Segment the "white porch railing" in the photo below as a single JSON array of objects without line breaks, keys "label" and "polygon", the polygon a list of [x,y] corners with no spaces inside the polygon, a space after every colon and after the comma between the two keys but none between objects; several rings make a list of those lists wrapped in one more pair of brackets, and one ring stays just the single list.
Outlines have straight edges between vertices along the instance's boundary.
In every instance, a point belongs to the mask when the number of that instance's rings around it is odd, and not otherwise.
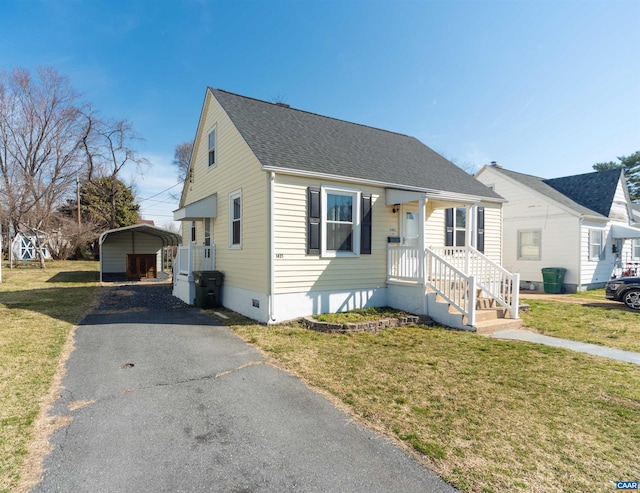
[{"label": "white porch railing", "polygon": [[420,259],[418,247],[396,246],[388,245],[388,259],[387,263],[388,269],[388,280],[405,281],[415,281],[419,279],[419,265]]},{"label": "white porch railing", "polygon": [[511,317],[515,319],[519,317],[518,313],[519,305],[519,274],[511,273],[473,247],[446,247],[433,250],[447,261],[459,269],[476,279],[477,288],[482,289],[485,294],[510,311]]},{"label": "white porch railing", "polygon": [[475,326],[476,302],[476,280],[473,276],[469,276],[432,250],[427,248],[425,251],[425,268],[426,275],[425,284],[435,291],[467,318],[467,325]]},{"label": "white porch railing", "polygon": [[425,249],[424,255],[420,255],[419,248],[394,245],[388,245],[388,273],[387,277],[389,281],[407,281],[424,284],[435,291],[466,317],[470,326],[475,324],[477,290],[482,289],[486,296],[492,298],[509,310],[512,318],[518,318],[519,295],[519,275],[511,273],[472,247],[448,247],[436,249]]},{"label": "white porch railing", "polygon": [[215,245],[209,246],[199,246],[190,245],[178,247],[178,250],[175,263],[178,268],[179,275],[190,275],[195,271],[206,271],[215,270]]}]

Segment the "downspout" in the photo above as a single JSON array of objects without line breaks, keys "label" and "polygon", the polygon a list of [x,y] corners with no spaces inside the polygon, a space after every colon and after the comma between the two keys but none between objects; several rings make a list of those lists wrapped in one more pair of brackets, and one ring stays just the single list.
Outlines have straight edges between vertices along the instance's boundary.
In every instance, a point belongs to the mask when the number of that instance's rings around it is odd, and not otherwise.
[{"label": "downspout", "polygon": [[[579,223],[578,236],[579,240],[578,242],[579,248],[578,275],[576,291],[580,290],[582,286],[582,281],[583,251],[583,244],[582,240],[583,228],[584,216],[580,216]],[[589,243],[587,240],[587,260],[590,254],[589,251]]]},{"label": "downspout", "polygon": [[267,223],[269,228],[269,246],[268,250],[269,258],[268,264],[269,282],[269,319],[271,322],[275,321],[274,312],[275,314],[275,279],[274,275],[275,265],[275,258],[274,243],[275,239],[274,224],[274,194],[275,172],[270,172],[268,182],[268,213],[269,215]]}]

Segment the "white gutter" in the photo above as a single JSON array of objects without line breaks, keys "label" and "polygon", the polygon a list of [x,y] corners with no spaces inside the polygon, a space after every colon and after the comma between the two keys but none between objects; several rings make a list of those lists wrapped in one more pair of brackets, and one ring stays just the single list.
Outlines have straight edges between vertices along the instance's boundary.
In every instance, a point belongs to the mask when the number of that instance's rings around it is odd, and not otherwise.
[{"label": "white gutter", "polygon": [[379,181],[335,175],[326,173],[303,171],[272,166],[263,166],[262,169],[266,171],[296,176],[308,177],[336,181],[369,185],[385,188],[391,188],[409,191],[421,192],[427,194],[427,198],[431,199],[457,201],[468,203],[470,201],[476,201],[502,203],[507,201],[503,198],[465,194],[425,188],[408,186],[401,184],[388,183]]},{"label": "white gutter", "polygon": [[269,321],[275,321],[274,313],[275,311],[275,279],[274,275],[275,265],[275,256],[274,245],[275,239],[274,226],[274,190],[275,174],[272,170],[269,175],[268,184],[268,198],[269,202],[268,207],[269,242],[268,253],[270,257],[268,264],[269,280]]}]

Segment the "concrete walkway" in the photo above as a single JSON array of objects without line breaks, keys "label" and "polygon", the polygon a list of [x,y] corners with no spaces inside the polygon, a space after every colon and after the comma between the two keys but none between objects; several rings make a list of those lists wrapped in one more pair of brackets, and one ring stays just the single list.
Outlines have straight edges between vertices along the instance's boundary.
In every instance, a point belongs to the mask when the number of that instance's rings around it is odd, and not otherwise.
[{"label": "concrete walkway", "polygon": [[591,344],[579,342],[538,334],[527,330],[519,329],[511,329],[493,333],[489,337],[501,339],[525,341],[563,348],[621,361],[640,365],[640,354],[638,353]]},{"label": "concrete walkway", "polygon": [[61,394],[51,412],[70,422],[50,438],[54,449],[45,459],[43,481],[31,490],[35,492],[290,492],[413,492],[454,493],[455,489],[430,472],[390,440],[353,421],[351,417],[291,375],[268,364],[261,354],[197,309],[179,305],[170,295],[171,286],[140,285],[110,287],[100,306],[76,330],[75,348],[68,361]]}]

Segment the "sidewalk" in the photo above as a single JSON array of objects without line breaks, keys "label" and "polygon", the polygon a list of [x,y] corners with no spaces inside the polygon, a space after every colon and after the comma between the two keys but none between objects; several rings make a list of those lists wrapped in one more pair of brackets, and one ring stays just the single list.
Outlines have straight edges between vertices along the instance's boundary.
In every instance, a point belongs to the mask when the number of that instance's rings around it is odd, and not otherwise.
[{"label": "sidewalk", "polygon": [[546,336],[522,329],[510,329],[491,334],[490,337],[501,339],[523,341],[536,343],[573,350],[574,351],[585,353],[640,365],[640,354],[632,352],[602,346]]}]

